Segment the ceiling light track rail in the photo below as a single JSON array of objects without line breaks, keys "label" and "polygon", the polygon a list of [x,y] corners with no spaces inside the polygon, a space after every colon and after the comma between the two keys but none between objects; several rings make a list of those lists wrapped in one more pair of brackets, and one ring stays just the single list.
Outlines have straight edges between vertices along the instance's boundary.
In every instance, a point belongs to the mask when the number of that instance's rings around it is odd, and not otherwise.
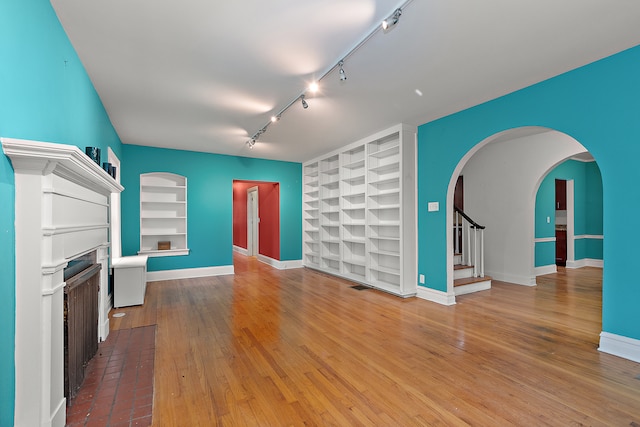
[{"label": "ceiling light track rail", "polygon": [[263,135],[271,124],[279,121],[283,114],[299,100],[303,108],[307,109],[309,106],[305,98],[306,92],[317,90],[317,84],[338,67],[339,77],[340,81],[346,81],[347,77],[343,67],[346,60],[350,57],[370,40],[379,31],[387,32],[397,24],[404,10],[414,0],[405,0],[386,18],[381,23],[377,25],[341,57],[341,59],[324,71],[311,85],[315,85],[315,90],[310,87],[306,88],[296,97],[274,115],[271,118],[262,128],[255,133],[247,143],[250,149],[252,149],[261,135]]}]

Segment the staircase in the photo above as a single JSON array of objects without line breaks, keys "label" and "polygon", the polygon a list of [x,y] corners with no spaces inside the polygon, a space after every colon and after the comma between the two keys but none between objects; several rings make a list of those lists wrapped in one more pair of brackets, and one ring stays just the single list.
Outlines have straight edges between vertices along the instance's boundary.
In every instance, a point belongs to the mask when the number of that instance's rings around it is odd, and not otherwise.
[{"label": "staircase", "polygon": [[454,211],[454,293],[456,296],[491,289],[491,277],[484,275],[484,226],[479,225],[461,210],[456,207]]}]

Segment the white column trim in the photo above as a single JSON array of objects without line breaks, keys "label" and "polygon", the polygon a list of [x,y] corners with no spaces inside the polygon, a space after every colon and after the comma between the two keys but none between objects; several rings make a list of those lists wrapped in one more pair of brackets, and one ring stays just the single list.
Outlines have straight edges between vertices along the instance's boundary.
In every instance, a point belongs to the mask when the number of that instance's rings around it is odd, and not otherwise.
[{"label": "white column trim", "polygon": [[575,184],[574,180],[567,180],[566,183],[567,227],[566,231],[567,245],[567,253],[566,262],[569,263],[575,261],[575,213],[574,202],[575,204],[574,195],[575,191],[574,184]]}]

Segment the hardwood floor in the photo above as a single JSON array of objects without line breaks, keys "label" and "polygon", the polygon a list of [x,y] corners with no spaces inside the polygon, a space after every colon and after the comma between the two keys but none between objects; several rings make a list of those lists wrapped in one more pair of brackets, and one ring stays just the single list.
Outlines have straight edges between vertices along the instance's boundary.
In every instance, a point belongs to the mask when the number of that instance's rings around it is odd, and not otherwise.
[{"label": "hardwood floor", "polygon": [[597,351],[601,322],[601,269],[566,270],[539,278],[539,285],[531,288],[494,281],[491,290],[457,297],[457,305],[447,307],[415,298],[403,299],[370,289],[359,291],[351,288],[352,283],[306,269],[279,271],[248,257],[235,256],[236,275],[149,283],[145,305],[111,311],[128,313],[124,318],[111,318],[112,329],[157,324],[153,426],[187,426],[382,425],[386,426],[437,425],[536,425],[637,425],[640,421],[640,364]]}]

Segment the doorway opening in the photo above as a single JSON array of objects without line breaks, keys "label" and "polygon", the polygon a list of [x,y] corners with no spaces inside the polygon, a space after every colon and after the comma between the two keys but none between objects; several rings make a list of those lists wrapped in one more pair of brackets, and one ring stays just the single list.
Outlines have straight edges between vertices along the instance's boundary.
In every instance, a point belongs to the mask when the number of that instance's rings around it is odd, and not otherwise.
[{"label": "doorway opening", "polygon": [[248,256],[255,256],[260,260],[269,263],[280,260],[280,184],[276,182],[241,180],[233,180],[233,250],[240,254]]},{"label": "doorway opening", "polygon": [[564,179],[559,179],[555,178],[555,227],[556,245],[555,243],[556,253],[555,264],[558,266],[566,266],[567,256],[567,229],[568,213],[567,206],[568,202],[567,197],[567,187],[569,183],[573,187],[573,181],[568,181]]}]

